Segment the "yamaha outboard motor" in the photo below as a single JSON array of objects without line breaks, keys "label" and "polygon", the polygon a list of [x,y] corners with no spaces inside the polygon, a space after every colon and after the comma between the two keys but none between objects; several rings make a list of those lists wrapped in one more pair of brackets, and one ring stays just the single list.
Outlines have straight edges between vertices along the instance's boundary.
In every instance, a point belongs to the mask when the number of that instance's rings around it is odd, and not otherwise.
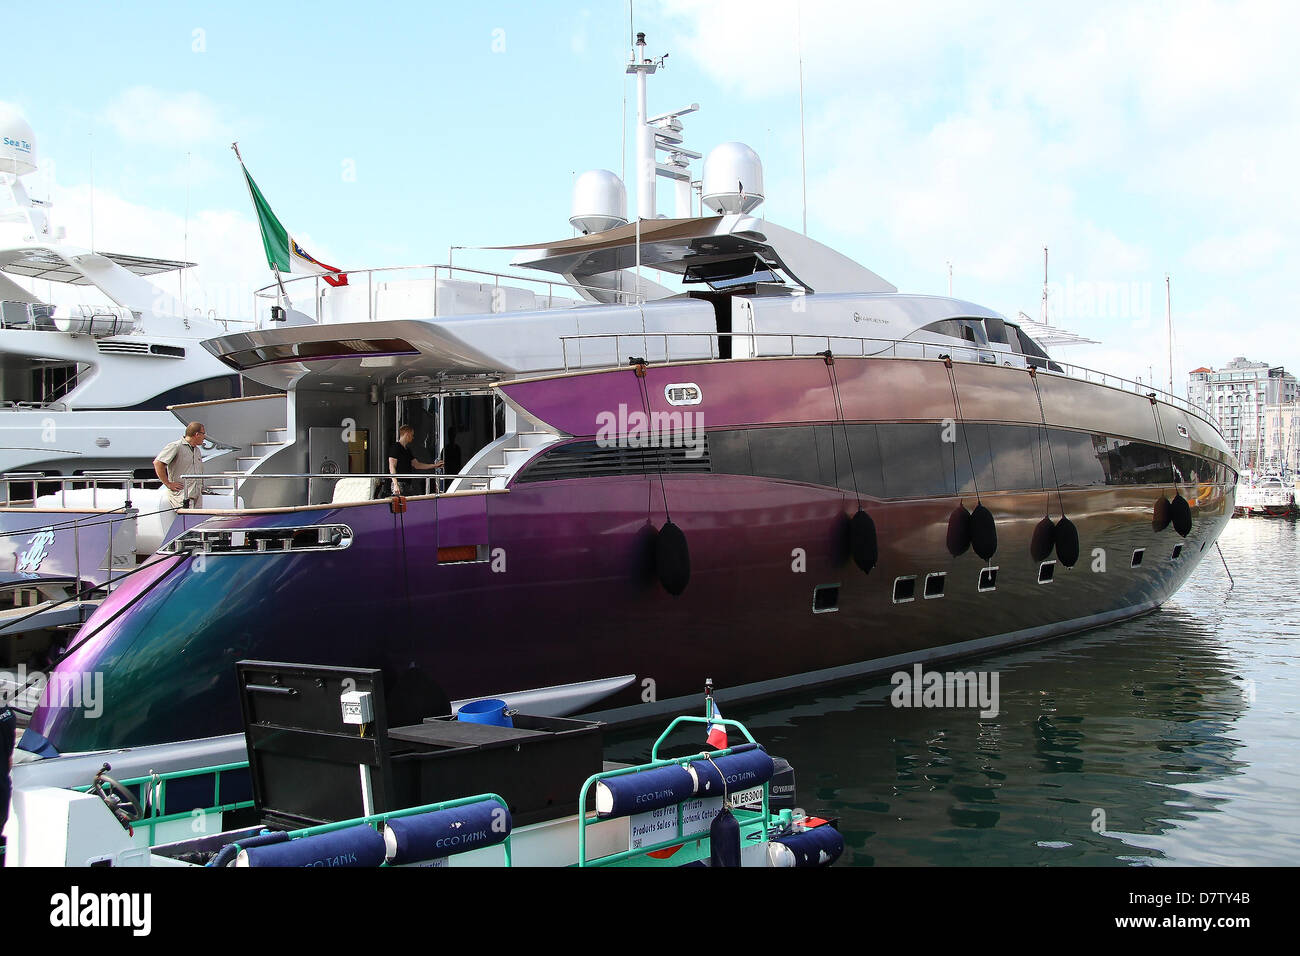
[{"label": "yamaha outboard motor", "polygon": [[771,811],[774,815],[783,809],[795,809],[796,790],[794,770],[787,760],[773,755],[772,760],[775,768],[774,773],[770,781],[769,803]]}]

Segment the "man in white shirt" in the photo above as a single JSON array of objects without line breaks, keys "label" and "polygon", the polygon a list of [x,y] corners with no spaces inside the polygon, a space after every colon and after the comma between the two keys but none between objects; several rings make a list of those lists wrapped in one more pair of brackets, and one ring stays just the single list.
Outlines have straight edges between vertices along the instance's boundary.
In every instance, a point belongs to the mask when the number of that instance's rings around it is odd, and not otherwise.
[{"label": "man in white shirt", "polygon": [[184,475],[201,476],[203,469],[203,462],[199,448],[206,436],[204,425],[199,422],[191,422],[186,427],[184,437],[166,445],[156,457],[153,463],[156,474],[167,490],[167,501],[173,509],[202,507],[202,477],[180,478]]}]

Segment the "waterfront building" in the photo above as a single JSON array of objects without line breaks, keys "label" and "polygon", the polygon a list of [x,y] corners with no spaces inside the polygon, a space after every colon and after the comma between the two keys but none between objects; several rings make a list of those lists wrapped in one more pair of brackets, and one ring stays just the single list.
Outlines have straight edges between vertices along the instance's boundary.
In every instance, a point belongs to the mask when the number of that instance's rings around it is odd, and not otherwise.
[{"label": "waterfront building", "polygon": [[1219,370],[1202,366],[1189,374],[1188,398],[1191,403],[1211,413],[1222,425],[1224,437],[1243,468],[1258,470],[1264,469],[1271,454],[1266,435],[1267,408],[1271,405],[1284,405],[1297,402],[1298,391],[1297,378],[1282,367],[1237,357]]}]

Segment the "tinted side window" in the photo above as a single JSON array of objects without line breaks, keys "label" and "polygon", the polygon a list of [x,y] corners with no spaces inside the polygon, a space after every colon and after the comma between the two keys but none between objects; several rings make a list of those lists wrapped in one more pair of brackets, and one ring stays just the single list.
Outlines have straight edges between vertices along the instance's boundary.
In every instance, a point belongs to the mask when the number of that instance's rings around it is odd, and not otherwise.
[{"label": "tinted side window", "polygon": [[778,427],[756,428],[748,430],[749,446],[753,472],[757,476],[798,481],[816,484],[821,482],[816,443],[812,426]]}]

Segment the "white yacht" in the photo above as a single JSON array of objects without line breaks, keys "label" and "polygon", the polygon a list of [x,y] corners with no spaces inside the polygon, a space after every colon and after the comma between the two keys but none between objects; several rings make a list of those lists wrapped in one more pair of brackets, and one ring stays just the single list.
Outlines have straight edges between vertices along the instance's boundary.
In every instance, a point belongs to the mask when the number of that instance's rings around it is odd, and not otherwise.
[{"label": "white yacht", "polygon": [[[13,199],[10,208],[0,210],[0,474],[38,473],[44,476],[72,476],[104,470],[124,471],[152,479],[152,456],[179,433],[169,405],[235,398],[244,393],[241,377],[200,346],[201,340],[241,329],[239,322],[182,315],[181,303],[146,278],[191,267],[192,263],[95,251],[65,243],[64,230],[51,228],[48,202],[30,197],[22,179],[37,170],[36,146],[31,128],[21,116],[0,114],[0,187]],[[54,283],[87,290],[86,304],[54,305]],[[229,450],[213,447],[209,451],[224,454]]]}]

